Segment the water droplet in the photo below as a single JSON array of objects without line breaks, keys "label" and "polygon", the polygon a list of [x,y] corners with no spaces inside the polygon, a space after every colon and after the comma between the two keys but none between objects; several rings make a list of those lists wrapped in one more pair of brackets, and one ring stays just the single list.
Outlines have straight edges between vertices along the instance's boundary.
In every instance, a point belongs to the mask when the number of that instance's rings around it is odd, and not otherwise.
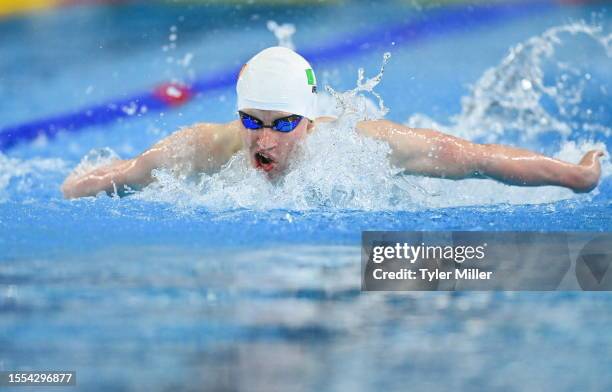
[{"label": "water droplet", "polygon": [[532,89],[532,82],[527,79],[522,79],[521,82],[521,86],[524,90],[528,90]]}]

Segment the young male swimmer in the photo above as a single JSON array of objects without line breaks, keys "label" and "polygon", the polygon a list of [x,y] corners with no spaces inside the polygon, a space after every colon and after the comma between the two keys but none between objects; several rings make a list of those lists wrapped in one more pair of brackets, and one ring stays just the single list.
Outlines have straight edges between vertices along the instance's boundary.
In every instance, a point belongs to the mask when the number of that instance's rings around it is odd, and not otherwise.
[{"label": "young male swimmer", "polygon": [[[202,123],[176,132],[135,158],[127,160],[119,160],[86,173],[73,172],[63,184],[62,190],[66,199],[95,195],[102,191],[113,193],[120,192],[127,186],[133,189],[139,189],[154,181],[152,170],[158,168],[179,168],[194,173],[211,173],[219,170],[241,149],[247,150],[252,166],[263,171],[272,179],[281,176],[287,169],[296,147],[321,123],[335,120],[331,118],[316,118],[316,80],[310,64],[294,51],[281,47],[271,47],[255,55],[242,69],[237,82],[237,103],[239,119],[225,124]],[[491,178],[508,184],[526,186],[555,185],[569,188],[576,192],[588,192],[597,186],[601,172],[599,158],[604,154],[600,151],[588,151],[577,165],[565,162],[525,150],[494,144],[477,144],[430,129],[415,129],[386,120],[359,121],[355,128],[360,134],[387,142],[391,146],[391,161],[406,173],[452,179],[475,178]]]}]

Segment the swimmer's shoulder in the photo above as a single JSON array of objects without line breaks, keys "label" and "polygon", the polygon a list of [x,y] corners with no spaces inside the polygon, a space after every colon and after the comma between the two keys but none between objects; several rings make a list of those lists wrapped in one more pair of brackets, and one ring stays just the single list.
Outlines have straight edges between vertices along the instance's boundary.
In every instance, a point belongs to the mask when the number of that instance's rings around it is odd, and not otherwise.
[{"label": "swimmer's shoulder", "polygon": [[211,172],[217,170],[242,148],[242,139],[237,121],[233,121],[228,123],[197,123],[183,128],[175,133],[174,137],[180,140],[180,144],[185,146],[193,166],[198,171]]},{"label": "swimmer's shoulder", "polygon": [[181,132],[185,132],[185,137],[192,140],[197,145],[205,148],[214,147],[224,147],[229,151],[233,151],[232,154],[236,152],[242,148],[242,138],[238,120],[225,123],[197,123],[183,129]]}]

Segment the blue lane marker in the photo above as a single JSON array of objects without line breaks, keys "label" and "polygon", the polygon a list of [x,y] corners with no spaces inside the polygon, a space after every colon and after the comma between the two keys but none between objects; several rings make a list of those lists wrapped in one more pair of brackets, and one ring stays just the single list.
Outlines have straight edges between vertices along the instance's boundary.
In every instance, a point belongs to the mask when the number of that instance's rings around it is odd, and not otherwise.
[{"label": "blue lane marker", "polygon": [[128,117],[130,112],[140,113],[144,111],[160,111],[168,105],[151,94],[145,94],[141,96],[136,96],[115,102],[83,108],[78,111],[10,127],[0,130],[0,150],[7,150],[20,142],[32,140],[40,136],[53,137],[59,132],[77,132],[89,126],[106,124],[123,117]]},{"label": "blue lane marker", "polygon": [[[317,64],[359,55],[380,48],[392,48],[391,42],[395,42],[395,47],[416,42],[425,38],[465,29],[479,25],[487,24],[540,12],[548,10],[557,4],[552,0],[542,0],[480,6],[454,6],[429,12],[421,20],[406,22],[390,26],[383,26],[321,46],[300,50],[301,54],[311,62]],[[141,114],[161,111],[175,106],[156,92],[149,92],[119,100],[84,108],[74,112],[11,126],[0,129],[0,151],[5,151],[19,143],[32,140],[40,136],[51,138],[61,131],[68,132],[78,132],[87,127],[108,124],[120,118],[125,118],[135,113]],[[236,67],[205,78],[198,79],[187,88],[190,96],[215,90],[234,86],[240,67]]]}]

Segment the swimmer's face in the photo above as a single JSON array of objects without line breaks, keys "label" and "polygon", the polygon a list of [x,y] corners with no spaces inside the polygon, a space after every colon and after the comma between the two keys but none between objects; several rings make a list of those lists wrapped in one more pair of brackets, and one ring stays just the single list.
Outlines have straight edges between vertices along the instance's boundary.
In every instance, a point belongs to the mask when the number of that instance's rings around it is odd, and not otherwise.
[{"label": "swimmer's face", "polygon": [[[256,168],[265,171],[270,177],[274,177],[284,172],[289,165],[292,153],[296,145],[305,138],[314,125],[307,119],[303,118],[295,129],[289,132],[281,132],[268,128],[264,128],[257,130],[250,130],[241,125],[243,132],[244,145],[247,147],[251,164]],[[274,120],[285,117],[290,116],[291,113],[277,111],[250,109],[245,109],[243,112],[260,120],[266,125],[270,125]]]}]

